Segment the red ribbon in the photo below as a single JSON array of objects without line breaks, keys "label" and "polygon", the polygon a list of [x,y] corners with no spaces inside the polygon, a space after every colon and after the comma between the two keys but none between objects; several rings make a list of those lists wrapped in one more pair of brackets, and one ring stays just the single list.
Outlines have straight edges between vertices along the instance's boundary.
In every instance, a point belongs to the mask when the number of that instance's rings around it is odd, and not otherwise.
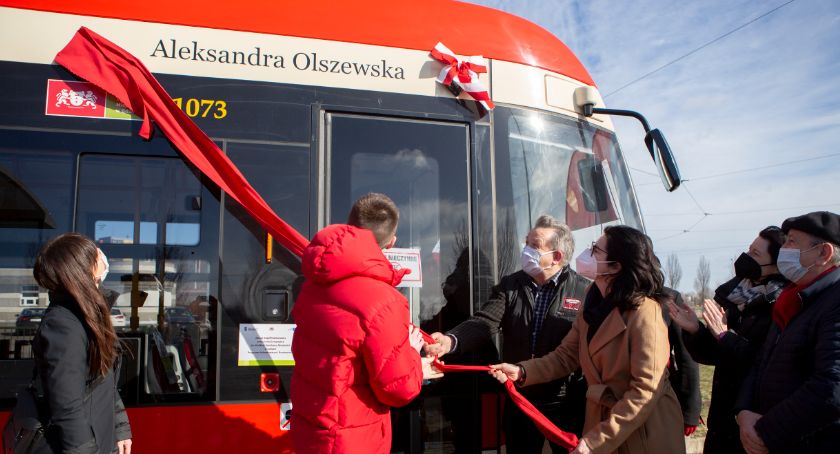
[{"label": "red ribbon", "polygon": [[[504,385],[511,399],[523,413],[530,417],[536,426],[544,436],[552,442],[569,450],[573,450],[579,445],[579,440],[576,434],[566,432],[558,428],[517,390],[512,380],[507,380]],[[486,372],[491,370],[490,366],[451,365],[440,362],[437,356],[432,363],[437,369],[444,373],[457,372],[469,372],[473,371]],[[420,330],[424,340],[430,344],[437,342],[428,334]]]},{"label": "red ribbon", "polygon": [[114,96],[144,121],[138,134],[147,140],[152,133],[151,119],[155,122],[162,132],[183,155],[190,162],[248,211],[259,224],[290,251],[300,256],[308,243],[307,239],[286,223],[276,214],[216,144],[174,103],[169,95],[143,64],[135,57],[123,49],[85,27],[81,27],[64,49],[56,55],[55,61],[81,78],[90,82]]},{"label": "red ribbon", "polygon": [[439,360],[437,356],[433,359],[433,365],[439,370],[444,373],[449,372],[458,372],[477,371],[481,371],[486,372],[490,370],[490,366],[466,365],[457,365],[445,364]]},{"label": "red ribbon", "polygon": [[494,106],[487,90],[478,79],[478,74],[487,73],[487,67],[483,63],[484,59],[480,56],[464,57],[463,61],[459,60],[451,50],[439,42],[430,53],[432,57],[444,64],[437,79],[441,83],[449,88],[454,84],[457,88],[456,93],[461,90],[466,92],[487,110],[492,110]]}]

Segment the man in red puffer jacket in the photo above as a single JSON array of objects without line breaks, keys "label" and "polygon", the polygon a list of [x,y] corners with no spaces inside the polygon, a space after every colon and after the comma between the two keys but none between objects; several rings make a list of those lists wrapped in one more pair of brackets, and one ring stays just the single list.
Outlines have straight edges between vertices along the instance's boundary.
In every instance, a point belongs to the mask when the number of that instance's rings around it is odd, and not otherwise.
[{"label": "man in red puffer jacket", "polygon": [[371,193],[360,198],[353,206],[347,224],[330,225],[316,234],[303,254],[302,271],[306,279],[292,311],[297,326],[292,346],[295,363],[291,387],[294,420],[291,428],[294,451],[300,454],[321,453],[389,453],[391,445],[390,408],[406,405],[419,394],[424,376],[418,351],[423,346],[419,332],[411,329],[408,301],[394,288],[406,272],[395,271],[381,250],[394,246],[399,213],[395,204],[386,195]]}]

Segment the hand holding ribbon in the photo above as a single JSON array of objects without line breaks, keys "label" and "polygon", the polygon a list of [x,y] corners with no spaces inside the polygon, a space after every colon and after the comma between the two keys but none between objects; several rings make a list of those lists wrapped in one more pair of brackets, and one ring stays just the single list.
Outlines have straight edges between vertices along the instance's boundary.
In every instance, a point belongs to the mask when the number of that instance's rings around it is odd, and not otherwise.
[{"label": "hand holding ribbon", "polygon": [[[505,388],[512,400],[517,406],[521,410],[532,419],[538,429],[552,442],[571,450],[578,448],[581,442],[575,434],[566,432],[558,428],[533,405],[523,396],[518,392],[512,380],[508,380],[504,382]],[[439,361],[436,356],[432,364],[443,373],[454,372],[478,371],[491,372],[495,371],[492,366],[449,365]],[[435,341],[431,336],[421,330],[425,343],[434,343]]]}]

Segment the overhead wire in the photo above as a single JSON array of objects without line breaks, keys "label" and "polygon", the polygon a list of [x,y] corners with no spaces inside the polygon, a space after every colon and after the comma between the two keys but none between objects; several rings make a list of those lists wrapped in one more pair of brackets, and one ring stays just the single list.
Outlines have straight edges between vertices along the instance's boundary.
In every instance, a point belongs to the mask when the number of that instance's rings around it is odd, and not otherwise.
[{"label": "overhead wire", "polygon": [[[729,171],[716,174],[705,175],[697,177],[683,179],[682,182],[690,181],[694,182],[709,179],[732,175],[752,172],[795,164],[836,157],[840,156],[840,152],[824,155],[776,163],[767,165]],[[631,169],[646,173],[638,169],[631,167]],[[645,183],[641,185],[653,184],[657,184],[655,183]]]},{"label": "overhead wire", "polygon": [[[790,207],[770,208],[751,210],[725,211],[707,213],[711,216],[721,216],[747,214],[751,214],[768,212],[798,210],[804,209],[821,208],[840,206],[840,203],[822,203],[824,204],[804,205]],[[693,212],[689,213],[664,213],[644,214],[645,217],[658,216],[681,216],[696,215],[699,213]]]},{"label": "overhead wire", "polygon": [[795,1],[796,0],[790,0],[762,14],[739,26],[713,39],[683,55],[674,59],[623,85],[617,89],[610,92],[602,97],[605,98],[617,93],[626,88],[686,58],[715,43],[750,25],[755,22],[773,13]]}]

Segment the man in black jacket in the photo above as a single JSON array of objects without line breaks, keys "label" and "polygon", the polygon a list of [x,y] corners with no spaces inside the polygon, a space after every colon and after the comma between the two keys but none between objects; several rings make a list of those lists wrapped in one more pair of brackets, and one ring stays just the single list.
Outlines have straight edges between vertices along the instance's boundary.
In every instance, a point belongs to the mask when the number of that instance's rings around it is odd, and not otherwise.
[{"label": "man in black jacket", "polygon": [[[544,355],[556,348],[568,332],[582,305],[589,281],[575,273],[568,265],[574,250],[574,240],[569,228],[550,216],[544,215],[538,219],[526,239],[526,245],[521,256],[523,270],[504,276],[492,290],[489,299],[475,315],[444,334],[439,332],[430,334],[438,343],[425,346],[427,353],[441,356],[452,351],[462,352],[470,351],[491,339],[492,335],[501,330],[503,334],[502,361],[516,362]],[[581,435],[585,410],[586,382],[579,370],[570,376],[541,385],[530,386],[522,390],[522,394],[561,429]],[[507,452],[520,454],[541,453],[545,439],[528,417],[519,411],[509,400],[505,407],[504,422]],[[566,452],[563,448],[552,444],[552,450],[556,453]]]},{"label": "man in black jacket", "polygon": [[745,382],[735,409],[744,447],[749,454],[771,452],[822,453],[837,452],[840,445],[840,268],[840,215],[828,212],[816,212],[788,219],[781,225],[788,238],[780,251],[777,264],[779,271],[793,283],[780,294],[773,308],[773,321],[756,365]]}]

